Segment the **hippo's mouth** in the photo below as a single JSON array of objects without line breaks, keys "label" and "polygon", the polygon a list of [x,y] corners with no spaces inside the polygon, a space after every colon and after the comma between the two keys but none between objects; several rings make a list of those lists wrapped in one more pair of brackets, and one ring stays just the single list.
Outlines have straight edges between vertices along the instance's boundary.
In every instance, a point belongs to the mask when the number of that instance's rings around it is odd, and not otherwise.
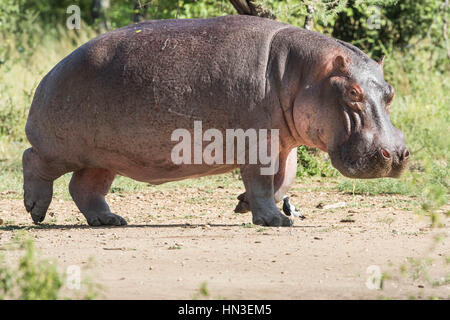
[{"label": "hippo's mouth", "polygon": [[356,111],[342,104],[342,110],[344,118],[344,126],[345,130],[343,142],[336,146],[330,147],[328,152],[333,166],[343,175],[350,178],[367,179],[386,177],[398,177],[401,173],[403,168],[399,168],[395,167],[390,159],[383,158],[378,151],[379,149],[374,145],[373,141],[366,141],[361,133],[363,126],[363,121],[361,115]]},{"label": "hippo's mouth", "polygon": [[405,168],[405,164],[397,164],[380,156],[378,152],[374,151],[368,152],[361,154],[357,151],[353,151],[347,147],[344,146],[334,151],[330,151],[329,153],[332,165],[342,174],[348,178],[365,179],[381,178],[386,177],[398,178]]},{"label": "hippo's mouth", "polygon": [[368,154],[365,156],[361,155],[356,157],[352,157],[352,152],[350,152],[345,148],[340,148],[338,152],[334,152],[330,153],[330,158],[333,166],[342,174],[347,177],[352,178],[366,179],[383,177],[387,176],[390,169],[385,166],[377,161],[376,155],[372,154]]}]

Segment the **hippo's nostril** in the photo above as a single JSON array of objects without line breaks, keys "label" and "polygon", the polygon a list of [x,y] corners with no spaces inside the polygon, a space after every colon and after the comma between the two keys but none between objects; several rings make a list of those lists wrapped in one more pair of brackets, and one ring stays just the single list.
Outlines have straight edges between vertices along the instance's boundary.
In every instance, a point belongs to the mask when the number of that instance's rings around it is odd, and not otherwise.
[{"label": "hippo's nostril", "polygon": [[391,157],[390,153],[385,149],[383,148],[381,148],[380,152],[385,159],[390,159]]},{"label": "hippo's nostril", "polygon": [[409,158],[410,154],[408,149],[405,149],[403,156],[403,160],[404,158],[405,160]]}]

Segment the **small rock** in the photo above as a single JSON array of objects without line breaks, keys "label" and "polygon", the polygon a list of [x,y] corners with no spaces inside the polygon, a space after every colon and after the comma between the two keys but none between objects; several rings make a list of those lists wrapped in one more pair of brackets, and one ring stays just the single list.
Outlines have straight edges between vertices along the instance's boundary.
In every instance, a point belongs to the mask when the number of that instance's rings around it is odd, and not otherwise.
[{"label": "small rock", "polygon": [[344,207],[346,206],[346,203],[344,202],[339,202],[337,203],[331,204],[323,206],[323,209],[327,210],[328,209],[334,209]]}]

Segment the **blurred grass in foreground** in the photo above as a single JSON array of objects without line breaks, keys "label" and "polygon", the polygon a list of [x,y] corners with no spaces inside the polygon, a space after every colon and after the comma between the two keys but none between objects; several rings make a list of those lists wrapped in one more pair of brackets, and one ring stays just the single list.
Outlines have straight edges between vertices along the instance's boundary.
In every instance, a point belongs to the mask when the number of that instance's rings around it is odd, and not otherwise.
[{"label": "blurred grass in foreground", "polygon": [[0,251],[0,300],[6,299],[35,300],[76,299],[95,299],[100,293],[101,287],[93,282],[92,279],[81,275],[81,270],[80,268],[79,288],[71,288],[66,284],[68,279],[65,273],[61,271],[56,262],[42,257],[40,252],[35,246],[34,241],[27,232],[21,231],[16,234],[12,241],[5,244],[0,248],[6,252],[10,253],[15,251],[19,252],[19,257],[16,262],[5,258]]}]

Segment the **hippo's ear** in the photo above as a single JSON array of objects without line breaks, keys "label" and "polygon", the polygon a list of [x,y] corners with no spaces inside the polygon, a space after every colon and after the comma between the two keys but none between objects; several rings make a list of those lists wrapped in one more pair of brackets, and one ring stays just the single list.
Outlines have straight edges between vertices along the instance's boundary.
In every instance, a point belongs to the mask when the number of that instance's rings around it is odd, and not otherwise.
[{"label": "hippo's ear", "polygon": [[385,57],[386,56],[382,56],[380,60],[379,59],[378,63],[383,70],[384,63]]},{"label": "hippo's ear", "polygon": [[348,57],[345,57],[341,55],[337,55],[334,59],[333,64],[333,73],[339,73],[344,74],[348,73],[348,65],[350,61]]}]

